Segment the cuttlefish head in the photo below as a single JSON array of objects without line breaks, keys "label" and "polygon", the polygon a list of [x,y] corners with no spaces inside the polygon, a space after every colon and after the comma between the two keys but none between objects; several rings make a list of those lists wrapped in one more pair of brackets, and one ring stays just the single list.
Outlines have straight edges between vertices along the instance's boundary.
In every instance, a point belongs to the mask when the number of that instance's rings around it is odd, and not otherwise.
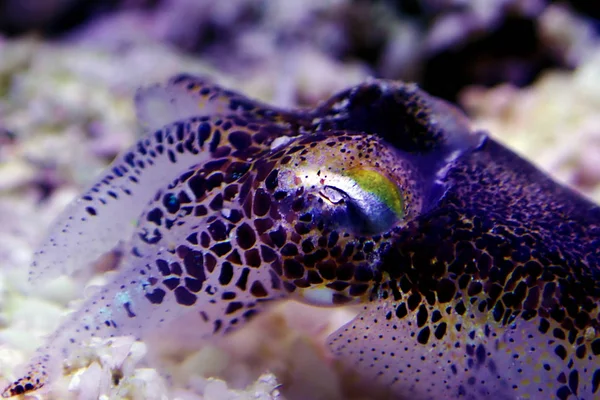
[{"label": "cuttlefish head", "polygon": [[396,149],[377,136],[337,131],[317,134],[296,139],[284,146],[271,157],[272,169],[259,191],[270,194],[271,212],[269,216],[279,228],[262,239],[279,245],[284,283],[289,290],[300,296],[301,300],[321,305],[331,305],[361,300],[370,294],[370,290],[381,278],[378,269],[379,258],[389,245],[390,232],[402,226],[421,212],[424,206],[424,195],[430,192],[428,181],[417,171],[414,160],[408,155]]}]

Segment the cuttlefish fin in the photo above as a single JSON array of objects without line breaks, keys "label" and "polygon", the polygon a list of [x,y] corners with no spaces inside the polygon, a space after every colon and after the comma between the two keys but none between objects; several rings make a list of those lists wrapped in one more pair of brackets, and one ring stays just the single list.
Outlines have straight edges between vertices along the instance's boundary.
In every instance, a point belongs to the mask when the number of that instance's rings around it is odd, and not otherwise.
[{"label": "cuttlefish fin", "polygon": [[[475,330],[472,339],[467,328],[457,331],[455,326],[461,326],[460,316],[453,311],[449,315],[445,310],[437,313],[425,302],[410,312],[406,302],[384,300],[367,304],[359,315],[330,336],[329,343],[332,352],[369,384],[389,388],[389,398],[422,400],[427,399],[486,399],[492,397],[500,399],[512,399],[516,396],[511,391],[513,381],[511,371],[498,371],[510,361],[505,353],[498,352],[499,358],[494,358],[495,339],[481,334],[485,327]],[[488,349],[485,355],[479,354],[483,349]],[[427,315],[436,317],[426,319]]]}]

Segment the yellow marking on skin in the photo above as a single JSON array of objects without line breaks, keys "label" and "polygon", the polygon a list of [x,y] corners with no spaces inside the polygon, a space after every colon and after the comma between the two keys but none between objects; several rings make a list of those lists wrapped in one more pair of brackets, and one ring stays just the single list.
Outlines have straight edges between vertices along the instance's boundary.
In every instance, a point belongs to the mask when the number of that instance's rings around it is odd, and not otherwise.
[{"label": "yellow marking on skin", "polygon": [[596,336],[596,331],[594,327],[589,327],[585,330],[584,335],[584,337],[586,341],[592,341]]},{"label": "yellow marking on skin", "polygon": [[348,171],[344,174],[353,179],[363,190],[376,196],[401,218],[404,216],[404,204],[400,190],[393,182],[383,175],[375,171],[359,168],[355,168]]}]

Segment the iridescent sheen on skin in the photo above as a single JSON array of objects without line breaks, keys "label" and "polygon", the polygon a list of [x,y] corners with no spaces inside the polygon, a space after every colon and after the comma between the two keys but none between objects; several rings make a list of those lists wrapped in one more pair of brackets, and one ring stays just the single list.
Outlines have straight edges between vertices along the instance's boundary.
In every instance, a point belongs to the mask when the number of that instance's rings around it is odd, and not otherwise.
[{"label": "iridescent sheen on skin", "polygon": [[374,80],[346,90],[310,110],[278,110],[191,76],[181,75],[165,84],[140,91],[137,100],[139,118],[148,134],[113,163],[98,181],[63,213],[38,253],[31,271],[32,280],[43,280],[84,267],[126,238],[130,246],[117,277],[90,299],[40,348],[23,375],[5,390],[4,397],[40,389],[56,376],[63,358],[90,338],[133,335],[141,339],[155,330],[182,320],[197,327],[198,336],[207,338],[234,330],[278,299],[291,299],[324,306],[363,302],[365,311],[330,337],[332,352],[367,381],[384,387],[391,398],[431,399],[544,398],[594,399],[600,396],[600,208],[556,182],[482,132],[474,131],[461,111],[407,83]]}]

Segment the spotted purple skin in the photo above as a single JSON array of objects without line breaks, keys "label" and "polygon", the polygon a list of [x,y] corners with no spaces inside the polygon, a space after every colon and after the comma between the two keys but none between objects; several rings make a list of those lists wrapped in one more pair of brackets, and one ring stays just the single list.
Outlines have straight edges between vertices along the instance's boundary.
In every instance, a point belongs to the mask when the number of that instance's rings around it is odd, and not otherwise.
[{"label": "spotted purple skin", "polygon": [[[140,95],[138,112],[149,133],[112,165],[101,179],[64,213],[37,257],[32,276],[42,278],[75,270],[86,257],[89,262],[129,236],[129,250],[117,277],[87,302],[38,352],[25,373],[3,392],[6,397],[36,390],[52,381],[54,365],[89,338],[131,335],[141,338],[184,317],[203,338],[230,332],[277,300],[286,298],[326,306],[364,302],[364,312],[330,337],[331,350],[370,384],[382,386],[390,398],[439,399],[533,398],[590,399],[600,396],[600,272],[599,268],[600,208],[558,184],[527,162],[482,133],[473,131],[460,111],[409,84],[375,80],[347,90],[310,110],[277,110],[190,76],[177,76],[163,88]],[[165,117],[153,117],[149,100],[164,104]]]}]

